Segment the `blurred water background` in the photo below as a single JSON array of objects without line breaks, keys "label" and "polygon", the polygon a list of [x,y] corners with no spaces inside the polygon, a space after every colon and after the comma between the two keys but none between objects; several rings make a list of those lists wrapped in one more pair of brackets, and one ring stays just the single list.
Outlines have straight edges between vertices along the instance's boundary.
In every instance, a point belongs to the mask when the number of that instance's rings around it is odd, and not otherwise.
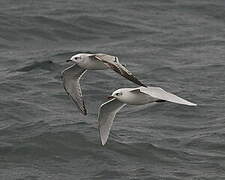
[{"label": "blurred water background", "polygon": [[[32,0],[2,0],[0,4],[0,157],[0,179],[7,180],[53,180],[86,180],[90,179],[101,180],[122,180],[126,179],[137,180],[152,180],[225,179],[225,37],[225,4],[223,0],[144,0],[140,1],[130,0],[119,1],[99,0],[36,1]],[[127,106],[118,114],[113,126],[107,145],[102,148],[98,133],[97,112],[99,105],[106,101],[105,97],[117,89],[123,87],[136,87],[135,85],[111,71],[91,71],[87,73],[81,82],[89,115],[85,117],[80,113],[66,94],[63,88],[60,73],[63,69],[69,66],[65,61],[77,52],[102,52],[118,56],[121,62],[141,80],[147,84],[161,87],[180,96],[198,104],[196,108],[167,103],[143,106]]]}]

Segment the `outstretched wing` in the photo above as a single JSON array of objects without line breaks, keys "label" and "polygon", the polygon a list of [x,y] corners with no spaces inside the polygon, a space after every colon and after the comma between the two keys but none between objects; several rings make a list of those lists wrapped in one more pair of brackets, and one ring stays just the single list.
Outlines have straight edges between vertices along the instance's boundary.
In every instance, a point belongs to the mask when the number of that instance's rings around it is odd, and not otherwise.
[{"label": "outstretched wing", "polygon": [[104,146],[107,141],[112,124],[116,114],[120,109],[126,105],[126,104],[123,103],[119,101],[115,98],[113,99],[108,101],[102,104],[99,110],[98,117],[99,129],[102,146],[103,144]]},{"label": "outstretched wing", "polygon": [[83,74],[85,73],[86,69],[81,68],[76,64],[74,64],[63,71],[62,74],[64,88],[67,93],[72,99],[80,110],[84,115],[87,115],[87,111],[85,107],[84,101],[82,96],[82,92],[80,86],[79,81]]},{"label": "outstretched wing", "polygon": [[139,87],[140,91],[153,97],[158,99],[167,101],[180,104],[192,106],[197,106],[197,104],[195,104],[186,100],[166,91],[159,87],[150,87],[144,88],[146,87]]},{"label": "outstretched wing", "polygon": [[113,56],[105,54],[95,54],[94,57],[98,60],[103,62],[109,67],[122,76],[131,81],[141,86],[148,87],[145,85],[141,82],[127,69],[119,62],[118,57]]}]

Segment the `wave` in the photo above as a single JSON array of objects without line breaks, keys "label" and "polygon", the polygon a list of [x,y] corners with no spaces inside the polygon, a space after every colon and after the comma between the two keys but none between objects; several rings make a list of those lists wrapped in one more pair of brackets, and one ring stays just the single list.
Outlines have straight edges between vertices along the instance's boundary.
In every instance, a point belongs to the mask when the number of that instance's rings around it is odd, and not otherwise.
[{"label": "wave", "polygon": [[26,72],[27,72],[37,69],[47,70],[50,71],[59,69],[60,66],[52,61],[50,60],[45,60],[47,61],[35,62],[31,63],[33,64],[27,65],[25,66],[17,69],[17,71]]}]

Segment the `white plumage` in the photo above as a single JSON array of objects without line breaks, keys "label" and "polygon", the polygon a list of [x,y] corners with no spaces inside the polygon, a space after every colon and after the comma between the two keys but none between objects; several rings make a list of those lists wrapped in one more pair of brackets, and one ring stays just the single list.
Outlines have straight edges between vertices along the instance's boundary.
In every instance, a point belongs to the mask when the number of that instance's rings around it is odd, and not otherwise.
[{"label": "white plumage", "polygon": [[142,83],[130,72],[121,64],[116,56],[107,55],[107,54],[98,53],[96,54],[81,53],[75,55],[71,57],[71,59],[66,61],[71,61],[75,64],[65,69],[62,73],[64,88],[67,93],[73,100],[77,106],[84,115],[87,115],[87,110],[85,106],[79,81],[82,76],[86,71],[87,70],[103,70],[111,68],[113,70],[122,76],[131,81],[139,85],[144,86],[146,86]]},{"label": "white plumage", "polygon": [[191,106],[195,106],[197,105],[166,91],[159,87],[140,87],[136,88],[124,88],[114,91],[110,97],[112,99],[102,104],[99,110],[98,116],[99,128],[100,136],[102,144],[104,146],[107,141],[112,124],[116,114],[123,107],[127,104],[134,105],[141,105],[150,103],[155,102],[161,102],[165,101]]}]

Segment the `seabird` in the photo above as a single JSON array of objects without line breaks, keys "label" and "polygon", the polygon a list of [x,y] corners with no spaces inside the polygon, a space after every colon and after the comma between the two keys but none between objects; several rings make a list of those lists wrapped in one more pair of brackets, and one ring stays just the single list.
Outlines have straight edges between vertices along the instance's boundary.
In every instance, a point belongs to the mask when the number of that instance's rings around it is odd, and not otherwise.
[{"label": "seabird", "polygon": [[127,104],[130,105],[142,105],[155,102],[161,102],[165,101],[191,106],[195,106],[198,104],[195,104],[166,91],[159,87],[140,87],[136,88],[125,88],[119,89],[113,92],[111,96],[109,96],[110,100],[102,104],[99,109],[98,116],[98,120],[100,136],[102,145],[104,145],[107,141],[112,124],[116,114],[122,108]]},{"label": "seabird", "polygon": [[87,115],[87,111],[85,106],[79,81],[80,79],[87,70],[104,70],[110,68],[122,76],[135,83],[141,86],[146,86],[141,82],[130,72],[125,68],[125,66],[120,63],[118,57],[110,55],[100,53],[94,54],[84,53],[80,53],[71,57],[67,62],[71,62],[70,61],[74,63],[73,65],[65,69],[62,73],[63,82],[64,88],[67,93],[72,99],[80,110],[84,115]]}]

